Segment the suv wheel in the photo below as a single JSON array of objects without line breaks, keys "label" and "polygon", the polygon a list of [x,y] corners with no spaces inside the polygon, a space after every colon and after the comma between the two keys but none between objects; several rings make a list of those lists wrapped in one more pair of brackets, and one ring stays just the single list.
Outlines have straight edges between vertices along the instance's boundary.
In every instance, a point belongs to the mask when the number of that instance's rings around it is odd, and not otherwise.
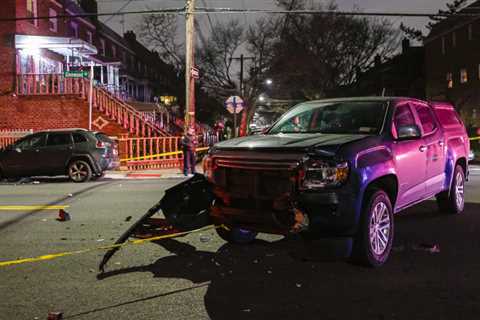
[{"label": "suv wheel", "polygon": [[236,227],[232,227],[228,230],[224,228],[220,227],[216,229],[218,235],[224,240],[230,243],[239,244],[248,244],[254,241],[257,235],[257,232]]},{"label": "suv wheel", "polygon": [[459,165],[456,165],[453,175],[451,186],[449,191],[445,191],[438,194],[436,196],[437,203],[440,211],[452,214],[458,214],[464,211],[464,192],[465,176],[463,168]]},{"label": "suv wheel", "polygon": [[82,160],[74,160],[69,164],[68,169],[68,175],[72,181],[77,183],[89,181],[92,175],[92,171],[90,165],[86,162]]},{"label": "suv wheel", "polygon": [[383,190],[378,190],[371,193],[364,206],[353,248],[352,257],[354,261],[372,267],[378,267],[383,265],[388,259],[392,246],[394,234],[394,223],[392,206],[388,196]]}]

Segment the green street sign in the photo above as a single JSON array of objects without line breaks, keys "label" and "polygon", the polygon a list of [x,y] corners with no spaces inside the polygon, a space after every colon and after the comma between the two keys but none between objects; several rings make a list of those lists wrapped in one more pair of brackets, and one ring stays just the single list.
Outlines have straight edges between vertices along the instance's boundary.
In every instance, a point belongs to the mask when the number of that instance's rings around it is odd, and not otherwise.
[{"label": "green street sign", "polygon": [[72,71],[65,71],[64,74],[65,78],[86,78],[89,76],[89,72],[87,71],[74,70]]}]

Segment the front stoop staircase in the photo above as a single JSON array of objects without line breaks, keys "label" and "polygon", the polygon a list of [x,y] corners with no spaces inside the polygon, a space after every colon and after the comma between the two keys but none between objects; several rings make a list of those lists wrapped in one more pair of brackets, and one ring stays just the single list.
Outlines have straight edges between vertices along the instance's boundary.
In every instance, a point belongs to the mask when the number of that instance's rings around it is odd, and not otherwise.
[{"label": "front stoop staircase", "polygon": [[[92,100],[94,109],[95,108],[107,117],[121,126],[130,134],[139,137],[162,137],[172,136],[172,134],[163,128],[161,128],[154,123],[144,118],[144,116],[132,106],[116,97],[105,89],[98,87],[93,87],[93,93]],[[88,86],[84,98],[88,101],[89,97]]]}]

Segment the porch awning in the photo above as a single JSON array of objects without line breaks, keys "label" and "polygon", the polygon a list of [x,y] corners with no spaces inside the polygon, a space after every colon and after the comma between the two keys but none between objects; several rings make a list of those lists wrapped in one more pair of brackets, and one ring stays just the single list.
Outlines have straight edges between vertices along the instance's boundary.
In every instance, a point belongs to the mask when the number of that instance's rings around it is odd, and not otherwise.
[{"label": "porch awning", "polygon": [[89,43],[81,39],[76,38],[43,36],[19,35],[15,35],[15,47],[18,49],[47,49],[65,56],[72,54],[72,50],[82,56],[89,56],[96,55],[98,52],[96,47]]}]

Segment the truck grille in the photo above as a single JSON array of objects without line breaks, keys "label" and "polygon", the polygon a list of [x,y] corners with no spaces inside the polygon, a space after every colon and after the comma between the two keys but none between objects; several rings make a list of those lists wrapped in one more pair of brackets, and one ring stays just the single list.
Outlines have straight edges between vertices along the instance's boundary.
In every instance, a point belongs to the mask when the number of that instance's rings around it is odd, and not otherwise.
[{"label": "truck grille", "polygon": [[[221,158],[215,158],[217,169],[215,172],[215,180],[216,184],[223,188],[232,198],[235,207],[244,207],[259,206],[266,207],[271,206],[271,200],[286,194],[291,194],[295,189],[295,178],[299,162],[295,160],[285,161],[279,161],[251,159],[241,159]],[[260,200],[256,202],[248,202],[248,200]]]}]

